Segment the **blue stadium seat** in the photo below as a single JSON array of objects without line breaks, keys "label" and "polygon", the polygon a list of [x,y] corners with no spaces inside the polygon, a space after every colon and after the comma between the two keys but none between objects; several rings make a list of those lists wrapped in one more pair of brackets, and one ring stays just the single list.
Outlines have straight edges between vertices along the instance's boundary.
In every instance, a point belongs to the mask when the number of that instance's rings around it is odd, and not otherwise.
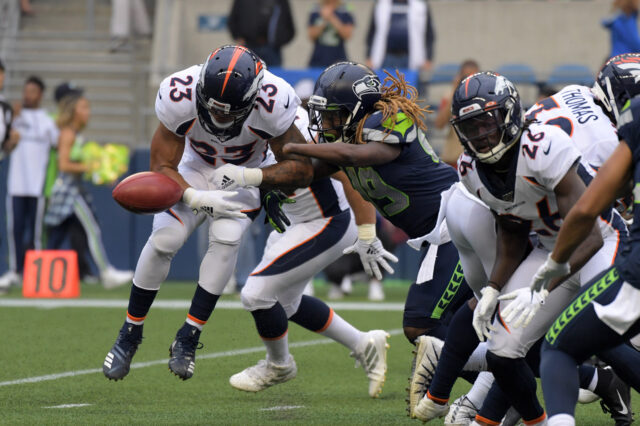
[{"label": "blue stadium seat", "polygon": [[458,72],[460,68],[460,63],[446,63],[436,66],[434,70],[429,78],[428,83],[431,84],[440,84],[445,83],[450,84],[453,80],[455,76]]},{"label": "blue stadium seat", "polygon": [[533,68],[529,65],[522,63],[511,63],[505,64],[497,68],[496,72],[504,76],[517,85],[520,84],[530,84],[534,85],[537,84],[537,79]]},{"label": "blue stadium seat", "polygon": [[573,84],[578,84],[588,86],[594,85],[595,75],[593,71],[585,65],[577,64],[564,64],[554,67],[546,83],[551,86]]}]

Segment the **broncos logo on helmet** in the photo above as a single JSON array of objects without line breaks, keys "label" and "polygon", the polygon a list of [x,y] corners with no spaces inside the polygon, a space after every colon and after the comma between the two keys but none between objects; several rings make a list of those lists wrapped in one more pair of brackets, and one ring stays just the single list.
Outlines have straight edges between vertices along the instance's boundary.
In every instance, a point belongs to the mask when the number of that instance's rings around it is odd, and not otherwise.
[{"label": "broncos logo on helmet", "polygon": [[620,116],[620,112],[629,100],[640,93],[640,54],[636,53],[629,53],[616,56],[610,59],[599,72],[592,90],[596,98],[604,108],[604,109],[617,124]]},{"label": "broncos logo on helmet", "polygon": [[202,68],[196,88],[196,99],[199,122],[207,132],[212,134],[222,141],[235,137],[240,133],[243,124],[253,108],[260,88],[264,73],[264,63],[250,50],[241,46],[227,45],[217,49],[210,54]]}]

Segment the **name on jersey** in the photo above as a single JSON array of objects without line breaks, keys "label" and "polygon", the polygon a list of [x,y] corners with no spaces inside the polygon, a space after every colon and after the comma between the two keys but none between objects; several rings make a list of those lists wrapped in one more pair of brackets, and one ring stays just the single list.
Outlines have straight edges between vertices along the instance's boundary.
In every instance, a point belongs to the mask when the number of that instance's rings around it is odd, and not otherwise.
[{"label": "name on jersey", "polygon": [[568,91],[562,94],[562,99],[575,116],[580,124],[584,124],[593,118],[594,122],[598,117],[587,100],[584,96],[583,92],[578,89]]}]

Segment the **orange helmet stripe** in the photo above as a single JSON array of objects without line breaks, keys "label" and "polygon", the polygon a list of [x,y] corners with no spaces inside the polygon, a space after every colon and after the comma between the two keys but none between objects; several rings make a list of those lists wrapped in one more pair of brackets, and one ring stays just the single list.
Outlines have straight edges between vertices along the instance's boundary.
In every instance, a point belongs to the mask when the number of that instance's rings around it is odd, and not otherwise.
[{"label": "orange helmet stripe", "polygon": [[234,51],[233,55],[230,61],[225,78],[221,91],[220,95],[222,96],[226,87],[226,85],[233,69],[234,69],[235,65],[240,57],[245,53],[245,50],[239,47],[236,47]]}]

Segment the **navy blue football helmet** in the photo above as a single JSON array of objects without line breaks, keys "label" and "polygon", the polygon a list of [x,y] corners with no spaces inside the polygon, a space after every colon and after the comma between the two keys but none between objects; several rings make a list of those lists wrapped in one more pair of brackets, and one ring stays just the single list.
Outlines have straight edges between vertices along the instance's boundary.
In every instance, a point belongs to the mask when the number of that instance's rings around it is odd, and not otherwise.
[{"label": "navy blue football helmet", "polygon": [[374,106],[381,98],[381,83],[377,75],[366,66],[353,62],[338,62],[325,69],[316,81],[313,94],[308,101],[309,117],[309,129],[312,136],[317,133],[320,142],[351,142],[354,138],[359,121],[367,114],[375,110]]},{"label": "navy blue football helmet", "polygon": [[636,53],[629,53],[616,56],[610,59],[599,72],[592,90],[596,98],[617,124],[620,112],[626,104],[632,98],[640,93],[640,54]]},{"label": "navy blue football helmet", "polygon": [[223,141],[236,136],[240,133],[243,123],[254,107],[256,98],[261,87],[265,66],[261,59],[248,49],[240,46],[228,45],[219,48],[212,52],[203,66],[196,89],[197,110],[200,123],[207,131]]},{"label": "navy blue football helmet", "polygon": [[451,107],[452,113],[451,123],[467,153],[481,162],[491,164],[495,163],[518,141],[524,126],[524,114],[519,95],[514,85],[503,76],[490,72],[479,72],[464,79],[455,90]]}]

